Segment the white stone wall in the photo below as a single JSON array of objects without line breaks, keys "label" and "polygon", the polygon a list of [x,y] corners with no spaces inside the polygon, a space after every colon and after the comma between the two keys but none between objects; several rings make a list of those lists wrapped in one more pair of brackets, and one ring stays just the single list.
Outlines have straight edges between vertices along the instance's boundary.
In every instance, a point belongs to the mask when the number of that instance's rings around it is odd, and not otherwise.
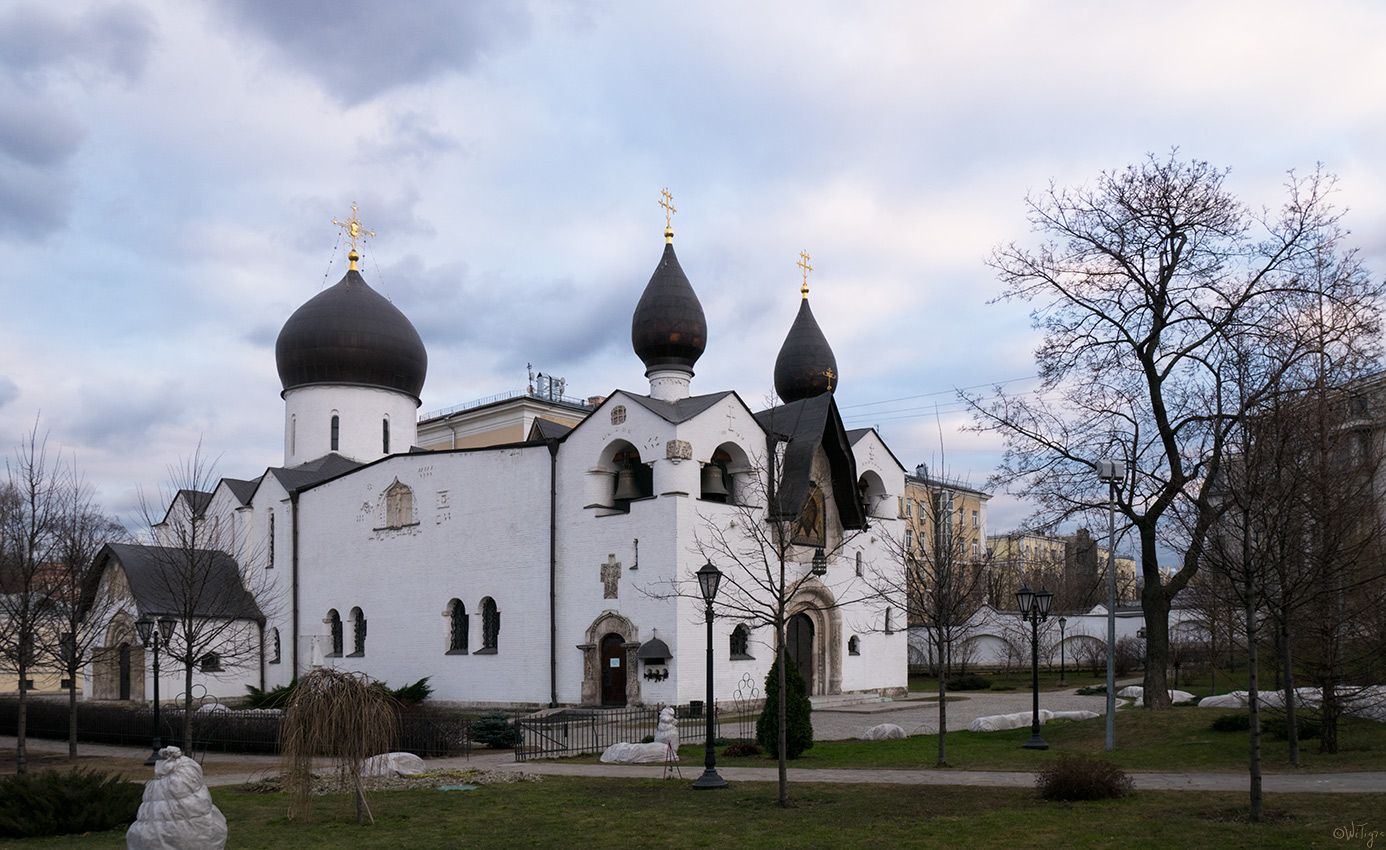
[{"label": "white stone wall", "polygon": [[406,394],[369,387],[342,385],[318,385],[294,388],[285,392],[284,466],[290,467],[322,457],[331,451],[331,418],[334,412],[339,415],[339,454],[360,461],[369,462],[383,457],[382,421],[388,417],[390,424],[390,453],[406,453],[417,441],[417,401]]}]

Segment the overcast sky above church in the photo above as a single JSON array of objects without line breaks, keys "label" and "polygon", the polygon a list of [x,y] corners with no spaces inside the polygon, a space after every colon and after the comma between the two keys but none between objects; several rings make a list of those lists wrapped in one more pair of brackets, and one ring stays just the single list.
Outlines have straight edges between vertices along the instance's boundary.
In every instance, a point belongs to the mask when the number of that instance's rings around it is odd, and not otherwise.
[{"label": "overcast sky above church", "polygon": [[[0,7],[0,438],[13,446],[40,413],[51,444],[73,454],[109,509],[124,515],[202,440],[224,476],[251,477],[282,461],[283,412],[272,347],[292,310],[345,273],[345,250],[332,223],[358,204],[362,222],[378,234],[365,248],[362,274],[412,319],[430,351],[422,413],[525,387],[527,367],[566,378],[571,397],[649,388],[630,346],[630,316],[663,248],[660,189],[673,192],[677,254],[705,308],[710,334],[691,391],[737,390],[757,410],[771,393],[774,358],[799,305],[799,251],[811,254],[812,306],[840,364],[838,400],[849,427],[877,426],[907,468],[923,461],[980,487],[998,460],[999,439],[968,433],[953,389],[1030,380],[1035,336],[1025,304],[988,304],[1000,288],[984,259],[998,242],[1034,243],[1022,207],[1026,191],[1080,182],[1170,148],[1233,170],[1228,185],[1253,206],[1280,204],[1286,170],[1337,172],[1349,227],[1375,275],[1386,272],[1386,82],[1378,49],[1386,38],[1386,6],[1372,2],[1097,2],[869,3],[369,2],[13,0]],[[1017,525],[1027,510],[1002,494],[992,502],[992,533]]]}]

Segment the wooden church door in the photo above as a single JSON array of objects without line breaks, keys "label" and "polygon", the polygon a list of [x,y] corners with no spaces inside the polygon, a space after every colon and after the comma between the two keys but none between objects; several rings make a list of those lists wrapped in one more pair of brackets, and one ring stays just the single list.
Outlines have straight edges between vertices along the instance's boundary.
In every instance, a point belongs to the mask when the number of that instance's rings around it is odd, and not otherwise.
[{"label": "wooden church door", "polygon": [[787,625],[786,647],[789,658],[795,662],[810,694],[814,693],[813,666],[814,625],[807,613],[799,613],[790,619]]},{"label": "wooden church door", "polygon": [[625,650],[623,646],[624,640],[622,636],[614,633],[608,633],[601,641],[602,688],[601,701],[603,706],[626,706],[627,671],[625,665]]}]

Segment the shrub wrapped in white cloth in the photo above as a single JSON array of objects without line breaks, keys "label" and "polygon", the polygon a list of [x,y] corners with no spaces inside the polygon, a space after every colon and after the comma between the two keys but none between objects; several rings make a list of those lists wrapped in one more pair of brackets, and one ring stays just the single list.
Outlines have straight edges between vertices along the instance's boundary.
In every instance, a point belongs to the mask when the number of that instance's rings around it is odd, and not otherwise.
[{"label": "shrub wrapped in white cloth", "polygon": [[[1032,725],[1034,715],[1030,710],[1010,714],[979,717],[973,720],[968,727],[968,731],[977,732],[989,732],[1028,727]],[[1098,717],[1097,713],[1085,710],[1055,711],[1040,709],[1038,714],[1041,725],[1053,719],[1066,720],[1086,720]]]},{"label": "shrub wrapped in white cloth", "polygon": [[373,756],[363,762],[361,769],[361,776],[366,777],[418,775],[424,773],[427,768],[423,759],[416,754],[405,752],[392,752]]},{"label": "shrub wrapped in white cloth", "polygon": [[137,818],[127,831],[127,850],[224,850],[227,833],[226,819],[213,803],[204,780],[201,767],[195,760],[183,756],[179,747],[165,747],[159,751],[163,758],[155,767],[155,778],[146,785]]},{"label": "shrub wrapped in white cloth", "polygon": [[[1133,699],[1136,706],[1143,706],[1143,686],[1129,686],[1117,692],[1117,697]],[[1195,699],[1194,695],[1186,691],[1169,689],[1171,703],[1191,702]]]},{"label": "shrub wrapped in white cloth", "polygon": [[903,728],[895,724],[885,723],[870,728],[861,736],[861,740],[868,741],[873,741],[903,739],[907,737]]},{"label": "shrub wrapped in white cloth", "polygon": [[[670,748],[664,743],[633,743],[621,742],[609,746],[602,754],[599,760],[603,763],[630,764],[641,763],[663,763],[670,754]],[[671,757],[676,761],[678,757],[676,750]]]}]

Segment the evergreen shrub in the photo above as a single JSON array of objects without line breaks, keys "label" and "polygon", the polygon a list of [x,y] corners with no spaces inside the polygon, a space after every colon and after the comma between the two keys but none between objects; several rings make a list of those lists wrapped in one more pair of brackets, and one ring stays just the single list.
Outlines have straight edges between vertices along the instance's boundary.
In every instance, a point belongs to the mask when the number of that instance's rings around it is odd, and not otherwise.
[{"label": "evergreen shrub", "polygon": [[0,837],[18,838],[106,831],[131,824],[136,819],[143,792],[143,786],[102,771],[90,771],[79,768],[71,771],[48,771],[20,774],[0,779]]},{"label": "evergreen shrub", "polygon": [[1212,721],[1211,730],[1218,732],[1248,732],[1250,728],[1250,714],[1232,714],[1218,717]]},{"label": "evergreen shrub", "polygon": [[946,679],[946,686],[948,691],[973,691],[986,690],[992,687],[991,680],[976,674],[965,674]]},{"label": "evergreen shrub", "polygon": [[472,737],[474,741],[490,748],[502,749],[514,747],[518,743],[519,733],[515,725],[503,711],[488,711],[479,716],[472,724]]},{"label": "evergreen shrub", "polygon": [[[798,665],[791,661],[786,667],[786,758],[795,760],[805,751],[813,746],[813,734],[811,718],[811,704],[808,697],[807,686],[798,669]],[[756,726],[756,740],[772,758],[779,758],[778,713],[779,683],[778,668],[781,660],[777,657],[767,676],[765,686],[765,704]]]}]

